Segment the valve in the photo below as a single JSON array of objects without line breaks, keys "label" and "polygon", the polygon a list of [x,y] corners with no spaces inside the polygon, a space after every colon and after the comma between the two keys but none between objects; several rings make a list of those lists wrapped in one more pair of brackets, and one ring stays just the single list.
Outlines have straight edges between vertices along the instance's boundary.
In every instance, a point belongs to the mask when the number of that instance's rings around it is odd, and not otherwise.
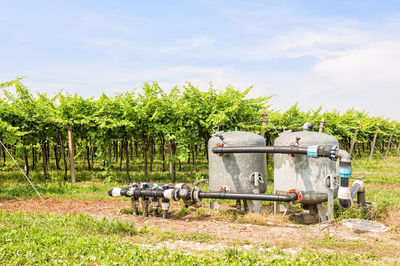
[{"label": "valve", "polygon": [[224,144],[224,138],[222,134],[225,132],[223,131],[217,131],[219,132],[215,132],[213,135],[213,136],[221,138],[220,139],[222,144]]},{"label": "valve", "polygon": [[337,161],[337,154],[336,156],[339,146],[335,145],[331,147],[330,158],[331,160],[336,161]]},{"label": "valve", "polygon": [[260,187],[258,186],[261,186],[259,185],[264,183],[264,180],[262,176],[259,172],[253,172],[249,177],[249,181],[255,185],[255,187]]}]

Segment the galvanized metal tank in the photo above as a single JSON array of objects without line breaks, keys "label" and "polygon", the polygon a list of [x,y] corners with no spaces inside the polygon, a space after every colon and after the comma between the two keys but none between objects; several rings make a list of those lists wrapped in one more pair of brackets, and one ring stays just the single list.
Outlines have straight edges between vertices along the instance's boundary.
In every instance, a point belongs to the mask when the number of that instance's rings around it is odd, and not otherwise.
[{"label": "galvanized metal tank", "polygon": [[[213,136],[208,143],[209,169],[209,187],[210,191],[216,191],[223,186],[228,186],[231,192],[248,193],[264,193],[266,190],[266,177],[265,154],[244,154],[227,154],[220,156],[212,152],[212,148],[221,144],[221,140],[218,136]],[[223,132],[222,135],[226,146],[265,146],[265,139],[261,136],[253,133],[240,131]],[[259,183],[254,177],[258,178]]]},{"label": "galvanized metal tank", "polygon": [[[284,193],[292,189],[295,189],[303,193],[303,199],[302,203],[307,204],[314,204],[328,201],[328,195],[336,199],[338,190],[336,168],[336,162],[326,158],[312,158],[302,155],[274,154],[274,191],[279,194]],[[292,132],[290,131],[281,133],[274,143],[275,146],[286,146],[297,145],[301,147],[305,147],[313,145],[324,146],[330,146],[339,145],[338,141],[335,137],[325,134],[316,132],[306,131]]]}]

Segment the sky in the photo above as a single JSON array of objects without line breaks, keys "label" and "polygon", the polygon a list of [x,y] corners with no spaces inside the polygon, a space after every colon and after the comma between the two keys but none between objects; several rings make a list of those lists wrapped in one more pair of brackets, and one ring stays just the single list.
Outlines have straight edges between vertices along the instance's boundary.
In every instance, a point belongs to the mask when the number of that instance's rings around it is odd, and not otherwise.
[{"label": "sky", "polygon": [[241,90],[253,86],[250,97],[274,96],[271,100],[274,109],[285,110],[296,103],[304,110],[315,109],[322,105],[324,110],[346,110],[351,108],[392,119],[400,120],[400,1],[314,1],[310,0],[298,1],[217,1],[140,1],[68,0],[37,1],[0,0],[0,83],[23,76],[25,85],[35,92],[45,92],[52,94],[60,91],[78,94],[85,97],[97,97],[104,93],[111,95],[138,88],[145,82],[156,81],[167,91],[176,85],[181,86],[189,82],[202,89],[208,89],[211,83],[215,89],[222,89],[229,85]]}]

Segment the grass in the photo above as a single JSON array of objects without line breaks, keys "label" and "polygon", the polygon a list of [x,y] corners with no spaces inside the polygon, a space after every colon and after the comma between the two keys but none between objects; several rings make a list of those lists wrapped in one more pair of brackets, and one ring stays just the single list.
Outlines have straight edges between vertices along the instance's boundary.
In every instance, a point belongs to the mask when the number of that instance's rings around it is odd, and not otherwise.
[{"label": "grass", "polygon": [[[198,265],[211,264],[258,264],[297,265],[324,264],[347,265],[367,264],[392,262],[399,250],[393,243],[381,243],[379,239],[371,242],[358,239],[342,239],[328,234],[307,240],[302,249],[293,254],[284,250],[293,247],[291,242],[282,241],[275,246],[271,246],[266,238],[266,243],[262,243],[250,250],[243,250],[240,246],[252,244],[245,239],[228,242],[232,246],[220,251],[191,251],[182,248],[178,250],[165,249],[156,244],[160,242],[186,241],[190,243],[198,242],[210,245],[223,241],[214,235],[190,232],[178,232],[145,227],[138,228],[134,224],[104,219],[96,220],[84,215],[70,215],[62,216],[20,213],[9,213],[0,211],[0,264],[146,264],[194,264]],[[390,211],[400,213],[400,157],[390,157],[385,160],[379,159],[369,160],[359,158],[354,165],[354,177],[365,174],[366,192],[367,200],[375,203],[362,210],[355,205],[347,210],[340,209],[335,202],[335,218],[339,221],[346,218],[364,218],[376,220],[388,224]],[[31,177],[43,197],[53,197],[63,199],[110,199],[106,192],[113,186],[121,187],[126,185],[126,174],[119,171],[118,167],[107,169],[97,168],[93,171],[89,171],[82,165],[78,167],[76,185],[63,181],[62,171],[50,170],[50,180],[43,181],[40,170],[31,172]],[[206,199],[203,208],[196,209],[184,207],[182,202],[177,202],[178,207],[172,210],[172,219],[220,219],[233,222],[232,229],[240,223],[265,224],[271,221],[272,215],[237,214],[229,205],[234,205],[236,201],[224,201],[219,212],[209,214]],[[0,199],[13,199],[36,198],[35,193],[19,172],[9,165],[0,172]],[[178,172],[177,182],[190,182],[208,177],[206,163],[198,163],[199,172],[192,172],[189,166],[183,164],[185,172]],[[156,164],[155,171],[150,174],[151,181],[159,183],[169,183],[169,174],[160,171],[160,165]],[[144,173],[132,171],[134,181],[145,181]],[[273,180],[271,173],[268,180],[267,193],[273,193]],[[393,237],[398,237],[396,226],[391,226]],[[122,209],[120,213],[131,213],[131,209]],[[208,190],[208,184],[201,184],[202,190]],[[272,173],[271,165],[267,172]],[[326,251],[320,253],[321,248]],[[267,202],[262,205],[272,204]]]},{"label": "grass", "polygon": [[[43,178],[43,173],[40,167],[30,171],[29,177],[38,189],[43,197],[55,197],[63,199],[110,199],[106,192],[112,187],[123,187],[128,185],[124,166],[120,171],[118,164],[108,167],[104,167],[98,162],[92,170],[88,170],[86,165],[81,161],[77,161],[76,166],[76,177],[77,183],[73,185],[69,182],[64,182],[64,174],[62,170],[57,170],[54,163],[49,163],[49,178],[45,181]],[[37,197],[34,191],[25,179],[22,174],[11,161],[7,161],[4,166],[0,166],[0,199],[24,199]],[[197,180],[208,178],[208,173],[207,162],[203,159],[197,161],[198,172],[193,171],[190,165],[182,162],[182,170],[177,172],[176,183],[191,183]],[[163,184],[170,183],[170,175],[168,171],[162,172],[161,161],[155,159],[153,170],[150,174],[150,182]],[[135,160],[131,165],[131,179],[136,182],[143,182],[147,180],[142,169],[141,161]],[[199,186],[203,189],[208,189],[208,183],[203,183]],[[68,181],[71,177],[68,173]],[[19,162],[21,166],[24,162]]]},{"label": "grass", "polygon": [[[368,177],[364,179],[367,191],[366,196],[368,201],[375,202],[374,206],[362,211],[357,208],[353,207],[348,210],[342,210],[336,205],[336,218],[340,220],[344,218],[366,218],[377,219],[384,222],[387,212],[391,210],[400,208],[400,168],[399,157],[389,157],[384,160],[380,159],[375,159],[371,161],[367,159],[358,159],[353,163],[354,169],[354,177],[363,175]],[[62,199],[112,199],[107,195],[107,191],[112,187],[121,187],[126,186],[126,178],[124,172],[119,171],[119,167],[112,167],[104,169],[98,166],[95,170],[89,171],[85,168],[85,165],[81,163],[78,167],[77,175],[78,183],[73,185],[62,181],[63,180],[62,171],[50,170],[50,180],[43,182],[40,170],[31,172],[31,177],[43,197],[54,197]],[[12,168],[10,162],[7,162],[5,167],[10,171],[0,171],[0,199],[21,199],[37,197],[32,189],[19,172]],[[204,160],[199,160],[198,166],[199,172],[191,172],[190,165],[183,164],[183,169],[188,172],[178,172],[177,178],[177,182],[185,182],[190,183],[196,180],[208,177],[207,168]],[[155,161],[154,172],[151,173],[151,182],[168,183],[169,173],[159,171],[161,167],[160,161]],[[183,218],[189,214],[193,217],[204,218],[204,210],[201,209],[193,215],[189,211],[182,209],[172,214],[179,218]],[[219,218],[224,219],[235,220],[239,218],[243,220],[239,215],[238,217],[232,212],[226,212],[222,211],[219,215]],[[145,180],[144,174],[140,172],[132,172],[134,181],[141,181]],[[267,193],[273,193],[273,184],[269,177],[267,186]],[[203,190],[208,190],[208,184],[204,183],[200,185]],[[269,176],[272,177],[272,164],[268,168]],[[224,201],[224,204],[234,205],[235,201]],[[271,202],[262,202],[263,205],[269,205],[274,204]],[[203,204],[206,206],[208,202],[206,199]],[[258,224],[261,221],[254,221]]]},{"label": "grass", "polygon": [[360,159],[356,159],[353,163],[353,177],[363,176],[366,177],[363,181],[368,184],[395,184],[399,183],[400,179],[400,166],[399,157],[388,157],[384,159],[374,159],[370,161],[366,158]]},{"label": "grass", "polygon": [[[195,254],[189,254],[182,252],[175,252],[162,248],[145,247],[136,243],[134,239],[135,235],[153,235],[160,232],[152,232],[144,229],[138,230],[132,224],[106,220],[96,220],[83,215],[69,215],[60,217],[52,215],[9,213],[0,211],[0,264],[136,264],[155,265],[168,264],[175,265],[192,264],[201,265],[210,264],[243,265],[258,264],[297,265],[324,264],[347,265],[361,264],[376,258],[370,254],[364,255],[345,254],[340,252],[330,253],[314,252],[302,250],[295,254],[287,253],[279,248],[245,251],[236,247],[228,248],[222,251],[206,252],[199,251]],[[201,234],[187,235],[187,240],[193,240],[197,241],[208,237]]]},{"label": "grass", "polygon": [[[99,161],[95,161],[95,165],[89,170],[85,160],[76,160],[75,164],[76,180],[79,182],[93,180],[100,180],[108,182],[116,182],[127,183],[127,177],[124,163],[121,169],[118,162],[113,162],[109,167],[105,166]],[[181,168],[179,171],[177,164],[176,181],[180,182],[190,181],[208,178],[208,165],[205,157],[201,157],[196,160],[197,171],[193,171],[192,165],[185,162],[181,162]],[[5,164],[0,165],[0,182],[3,180],[12,180],[23,181],[24,177],[12,161],[7,158]],[[171,179],[168,170],[162,172],[162,162],[156,158],[153,163],[153,171],[150,171],[150,179],[153,181],[160,181],[167,182]],[[144,169],[144,165],[141,159],[134,158],[130,165],[130,170],[131,178],[135,181],[145,181]],[[53,158],[48,165],[48,180],[59,182],[64,180],[64,174],[63,170],[57,170],[54,160]],[[43,171],[40,164],[33,170],[31,169],[29,176],[34,182],[43,182]],[[18,160],[18,164],[23,167],[24,163],[22,160]],[[70,174],[68,170],[68,180],[71,180]]]},{"label": "grass", "polygon": [[[36,184],[35,186],[40,193],[44,197],[55,197],[63,199],[110,199],[106,192],[111,188],[115,186],[121,186],[121,184],[115,183],[97,183],[91,182],[85,181],[87,182],[81,182],[78,184],[65,183],[51,182]],[[37,197],[36,193],[29,184],[25,183],[10,183],[4,184],[4,182],[0,188],[0,198],[5,199],[22,199],[33,198]]]}]

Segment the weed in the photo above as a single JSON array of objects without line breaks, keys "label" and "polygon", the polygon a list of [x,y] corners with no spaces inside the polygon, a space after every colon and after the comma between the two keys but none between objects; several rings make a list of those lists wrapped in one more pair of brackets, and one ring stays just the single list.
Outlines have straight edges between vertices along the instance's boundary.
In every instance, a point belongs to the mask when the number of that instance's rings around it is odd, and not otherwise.
[{"label": "weed", "polygon": [[261,213],[254,213],[250,212],[242,216],[241,215],[238,219],[239,222],[242,223],[248,223],[252,224],[265,225],[266,223],[266,217]]},{"label": "weed", "polygon": [[120,209],[119,212],[119,213],[124,214],[133,214],[133,209],[129,209],[123,208],[124,209]]},{"label": "weed", "polygon": [[195,212],[193,214],[193,218],[198,219],[203,219],[209,216],[208,211],[206,209],[202,208],[197,208]]},{"label": "weed", "polygon": [[188,208],[184,206],[178,211],[174,211],[173,216],[178,218],[182,218],[189,214],[190,211],[189,208]]}]

